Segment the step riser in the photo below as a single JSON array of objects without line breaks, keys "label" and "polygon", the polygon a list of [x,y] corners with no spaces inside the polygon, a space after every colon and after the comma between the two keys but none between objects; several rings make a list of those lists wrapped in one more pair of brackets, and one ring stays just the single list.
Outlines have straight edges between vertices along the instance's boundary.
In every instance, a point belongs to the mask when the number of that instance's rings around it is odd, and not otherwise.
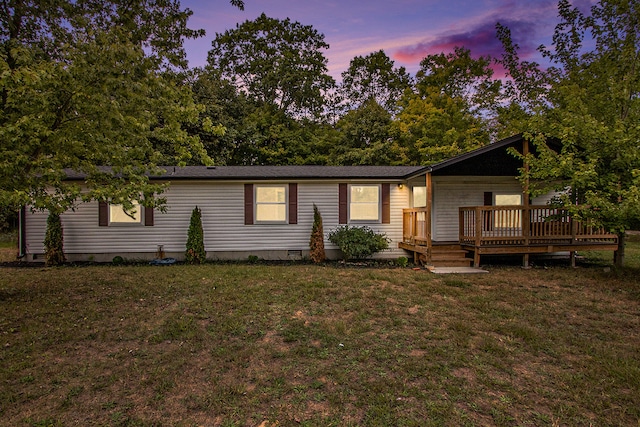
[{"label": "step riser", "polygon": [[468,259],[469,260],[449,261],[444,261],[434,260],[429,264],[437,267],[470,267],[472,262],[472,260]]},{"label": "step riser", "polygon": [[451,245],[432,246],[430,265],[437,267],[467,267],[471,266],[473,260],[469,258],[465,258],[468,252],[460,247],[460,245],[451,244]]}]

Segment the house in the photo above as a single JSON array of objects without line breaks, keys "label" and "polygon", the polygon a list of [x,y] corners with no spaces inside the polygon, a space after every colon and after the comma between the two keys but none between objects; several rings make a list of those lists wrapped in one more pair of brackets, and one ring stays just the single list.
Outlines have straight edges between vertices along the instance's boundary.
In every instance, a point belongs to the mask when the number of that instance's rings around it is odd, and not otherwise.
[{"label": "house", "polygon": [[[168,167],[163,175],[151,178],[171,184],[163,196],[167,198],[166,212],[159,212],[139,206],[133,218],[124,214],[120,206],[97,202],[81,203],[75,210],[62,214],[65,255],[72,261],[111,261],[117,254],[128,259],[151,259],[161,256],[183,259],[191,213],[195,205],[201,209],[207,258],[214,260],[246,259],[250,256],[275,260],[298,259],[308,255],[314,203],[319,207],[326,233],[342,224],[369,226],[377,232],[385,233],[391,241],[391,249],[376,255],[383,258],[395,258],[409,254],[421,263],[451,265],[468,264],[472,259],[477,266],[483,254],[523,254],[526,262],[529,254],[593,249],[616,250],[617,237],[575,222],[560,210],[545,206],[551,195],[528,200],[517,177],[522,163],[508,152],[507,148],[526,149],[526,143],[519,135],[431,166],[270,166]],[[25,211],[21,215],[20,249],[25,261],[37,261],[43,258],[46,213]],[[339,258],[339,250],[329,242],[324,241],[328,258]],[[81,176],[70,175],[69,179],[82,180]]]}]

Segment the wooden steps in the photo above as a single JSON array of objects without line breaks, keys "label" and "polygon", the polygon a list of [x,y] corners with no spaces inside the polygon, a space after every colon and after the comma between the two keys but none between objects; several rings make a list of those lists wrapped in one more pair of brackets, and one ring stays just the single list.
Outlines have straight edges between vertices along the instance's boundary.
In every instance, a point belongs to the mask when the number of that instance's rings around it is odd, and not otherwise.
[{"label": "wooden steps", "polygon": [[468,267],[472,265],[473,260],[466,257],[468,252],[460,247],[458,244],[447,244],[445,245],[433,245],[431,253],[431,260],[430,265],[438,267]]}]

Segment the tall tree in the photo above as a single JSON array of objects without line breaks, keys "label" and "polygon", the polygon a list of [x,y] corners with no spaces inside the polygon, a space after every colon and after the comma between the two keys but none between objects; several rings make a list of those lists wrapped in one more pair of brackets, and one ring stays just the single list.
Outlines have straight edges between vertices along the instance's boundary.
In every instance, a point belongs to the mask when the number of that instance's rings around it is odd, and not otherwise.
[{"label": "tall tree", "polygon": [[323,36],[311,26],[306,26],[288,19],[280,20],[268,17],[264,13],[253,21],[247,21],[222,34],[217,34],[208,55],[208,64],[211,68],[219,70],[224,78],[233,83],[251,99],[261,104],[273,105],[291,117],[316,117],[325,113],[326,103],[325,94],[335,86],[335,80],[327,74],[327,60],[321,50],[330,48]]},{"label": "tall tree", "polygon": [[493,77],[490,58],[484,57],[474,59],[468,49],[456,47],[453,53],[429,55],[421,61],[421,67],[416,76],[415,92],[406,92],[401,102],[401,109],[395,122],[406,159],[413,164],[433,163],[484,145],[490,142],[491,136],[489,124],[493,108],[499,100],[501,83]]},{"label": "tall tree", "polygon": [[[80,196],[84,199],[110,200],[130,208],[132,199],[149,206],[161,203],[163,199],[151,197],[163,187],[149,183],[148,173],[156,172],[161,153],[154,149],[152,140],[171,141],[177,159],[184,162],[195,155],[207,161],[207,157],[197,137],[188,136],[181,125],[198,120],[198,109],[187,86],[178,84],[173,71],[186,67],[183,39],[201,36],[204,31],[188,29],[187,24],[191,11],[181,8],[177,0],[6,0],[0,8],[0,189],[0,204],[19,203],[60,213],[74,205]],[[79,184],[65,181],[67,168],[85,174],[84,188],[81,193]],[[100,166],[112,166],[108,171]]]},{"label": "tall tree", "polygon": [[374,98],[369,98],[356,109],[349,111],[336,122],[335,127],[339,134],[339,139],[332,147],[329,160],[332,164],[343,165],[387,165],[396,163],[398,151],[393,132],[392,119],[390,113],[376,102]]},{"label": "tall tree", "polygon": [[[555,50],[541,49],[554,66],[545,74],[545,78],[522,86],[528,95],[545,93],[545,100],[533,112],[528,124],[528,135],[537,146],[538,156],[528,156],[529,173],[523,177],[537,180],[538,185],[533,191],[544,191],[550,188],[573,190],[561,194],[557,200],[577,217],[591,220],[620,235],[620,246],[616,259],[618,266],[622,264],[624,253],[624,231],[640,220],[640,100],[640,4],[633,0],[602,0],[591,7],[590,14],[585,14],[566,0],[560,0],[558,9],[561,21],[556,28],[553,39]],[[551,139],[560,143],[561,149],[554,150],[546,144]],[[505,37],[508,52],[511,41]]]},{"label": "tall tree", "polygon": [[414,83],[404,67],[395,68],[394,63],[382,49],[363,57],[357,56],[351,60],[349,69],[342,73],[342,82],[339,89],[342,101],[348,110],[355,110],[371,99],[375,100],[377,104],[383,107],[392,115],[397,111],[399,101],[402,95]]},{"label": "tall tree", "polygon": [[418,92],[423,98],[436,97],[447,97],[462,100],[465,109],[476,116],[489,114],[501,96],[501,80],[493,78],[494,71],[491,66],[493,61],[489,56],[482,56],[473,58],[469,49],[462,47],[455,47],[454,52],[447,54],[443,53],[428,55],[420,62],[420,69],[416,75],[416,87]]}]

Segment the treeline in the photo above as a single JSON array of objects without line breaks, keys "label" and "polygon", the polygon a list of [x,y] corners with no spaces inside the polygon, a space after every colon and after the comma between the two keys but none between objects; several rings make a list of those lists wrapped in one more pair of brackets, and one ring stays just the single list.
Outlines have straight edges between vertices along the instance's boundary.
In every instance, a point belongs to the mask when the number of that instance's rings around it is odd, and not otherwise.
[{"label": "treeline", "polygon": [[[456,48],[453,53],[430,55],[423,59],[416,76],[412,76],[402,67],[397,67],[383,50],[353,58],[348,69],[342,73],[342,82],[337,82],[327,73],[327,60],[322,52],[328,48],[323,36],[311,27],[295,22],[270,18],[263,14],[254,21],[247,21],[215,37],[208,55],[208,65],[202,69],[191,70],[187,80],[195,101],[203,106],[200,123],[214,123],[222,126],[224,131],[210,132],[197,125],[187,128],[199,137],[212,161],[219,165],[277,165],[300,164],[359,165],[429,164],[489,143],[493,139],[510,132],[505,88],[500,79],[494,78],[493,67],[500,66],[498,60],[487,57],[473,57],[471,52],[463,47]],[[171,158],[171,147],[158,144],[160,150]],[[192,158],[189,163],[200,164],[203,159]]]}]

